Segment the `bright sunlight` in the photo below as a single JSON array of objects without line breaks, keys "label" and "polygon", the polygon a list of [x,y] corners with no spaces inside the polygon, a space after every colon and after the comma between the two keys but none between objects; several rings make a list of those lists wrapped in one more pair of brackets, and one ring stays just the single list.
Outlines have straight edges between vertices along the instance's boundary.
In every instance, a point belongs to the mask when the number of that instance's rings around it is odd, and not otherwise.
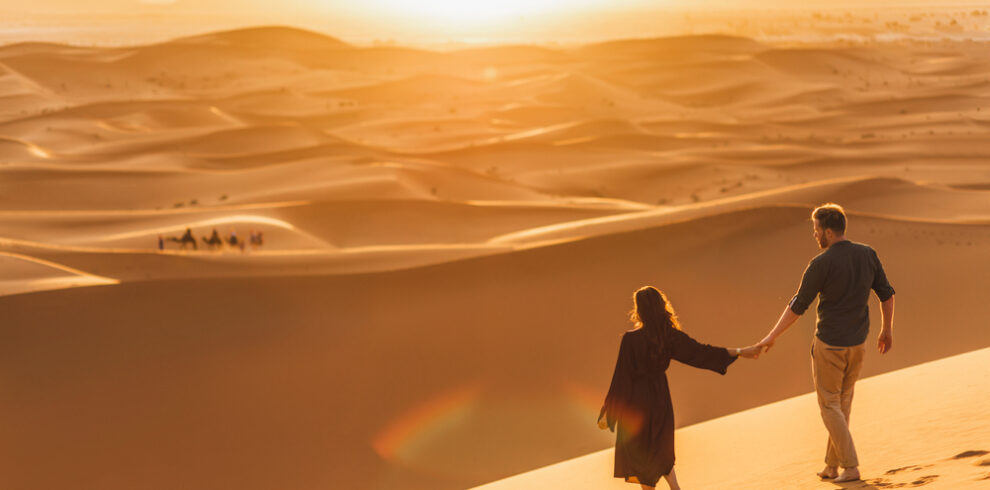
[{"label": "bright sunlight", "polygon": [[473,1],[455,0],[367,0],[361,8],[376,8],[384,12],[424,21],[444,27],[462,27],[466,24],[492,23],[530,15],[570,11],[576,8],[602,3],[599,0],[477,0]]}]

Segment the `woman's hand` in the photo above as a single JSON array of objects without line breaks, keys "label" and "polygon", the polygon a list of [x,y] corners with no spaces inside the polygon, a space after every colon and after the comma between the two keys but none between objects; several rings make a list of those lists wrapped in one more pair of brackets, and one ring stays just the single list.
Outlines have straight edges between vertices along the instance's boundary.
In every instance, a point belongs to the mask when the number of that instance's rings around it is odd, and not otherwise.
[{"label": "woman's hand", "polygon": [[754,345],[740,349],[740,357],[743,357],[751,359],[758,359],[763,350],[762,346],[758,345]]},{"label": "woman's hand", "polygon": [[603,430],[608,429],[609,427],[607,419],[607,417],[603,414],[598,420],[598,427]]}]

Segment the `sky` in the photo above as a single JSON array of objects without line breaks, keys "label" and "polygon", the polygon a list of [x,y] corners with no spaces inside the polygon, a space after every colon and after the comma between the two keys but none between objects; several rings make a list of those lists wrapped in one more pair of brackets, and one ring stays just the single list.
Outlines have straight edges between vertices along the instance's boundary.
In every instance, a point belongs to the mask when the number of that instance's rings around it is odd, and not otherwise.
[{"label": "sky", "polygon": [[988,0],[801,0],[594,0],[123,0],[31,0],[0,3],[0,44],[30,36],[42,40],[65,41],[76,39],[93,44],[128,44],[160,40],[212,30],[267,24],[293,25],[320,31],[356,43],[387,42],[414,44],[509,42],[580,42],[622,37],[665,35],[675,32],[686,15],[744,9],[772,10],[799,6],[805,9],[881,8],[893,6],[937,6],[957,5],[963,8],[989,4]]}]

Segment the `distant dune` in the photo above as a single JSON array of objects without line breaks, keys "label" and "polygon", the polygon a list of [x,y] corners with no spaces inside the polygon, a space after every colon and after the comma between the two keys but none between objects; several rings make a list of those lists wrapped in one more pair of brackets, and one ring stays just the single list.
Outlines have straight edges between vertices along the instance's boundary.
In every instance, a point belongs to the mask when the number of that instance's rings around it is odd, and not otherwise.
[{"label": "distant dune", "polygon": [[[10,488],[104,490],[143,488],[367,488],[452,489],[479,485],[583,455],[598,468],[612,439],[594,427],[634,289],[649,283],[669,292],[687,330],[704,342],[736,346],[758,341],[793,294],[805,265],[817,252],[807,215],[820,202],[839,201],[850,212],[850,238],[876,247],[898,292],[896,348],[886,357],[868,354],[866,375],[875,375],[990,346],[983,296],[990,286],[989,66],[981,43],[952,41],[772,42],[725,34],[625,40],[566,47],[511,45],[437,51],[399,46],[364,46],[291,27],[259,27],[198,35],[150,45],[104,48],[33,42],[0,46],[0,409],[10,420],[0,447],[0,473]],[[704,443],[708,428],[750,414],[787,415],[794,400],[712,421],[810,391],[806,349],[814,324],[808,314],[764,361],[738,364],[726,379],[674,366],[671,372],[678,426]],[[941,483],[966,473],[946,461],[966,438],[948,438],[898,466],[935,464]],[[874,462],[872,478],[899,485],[913,469],[885,475],[904,454],[892,449]],[[705,459],[685,456],[685,482],[705,482],[691,466]],[[711,477],[750,486],[750,472]],[[795,463],[788,462],[773,477],[798,476]],[[684,455],[702,453],[685,440]],[[188,227],[196,245],[180,241]],[[214,228],[223,243],[206,243]],[[905,449],[927,440],[913,435]]]},{"label": "distant dune", "polygon": [[346,48],[350,46],[340,40],[327,35],[294,27],[282,26],[277,27],[268,26],[230,30],[181,38],[171,42],[179,44],[204,45],[220,45],[237,47],[258,48],[277,51],[297,50],[332,49]]}]

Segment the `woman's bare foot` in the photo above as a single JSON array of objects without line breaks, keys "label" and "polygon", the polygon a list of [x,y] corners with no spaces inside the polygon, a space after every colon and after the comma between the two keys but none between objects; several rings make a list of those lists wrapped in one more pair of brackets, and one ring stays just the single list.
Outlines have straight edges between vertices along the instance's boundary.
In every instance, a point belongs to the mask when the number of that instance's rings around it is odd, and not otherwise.
[{"label": "woman's bare foot", "polygon": [[860,473],[857,467],[853,467],[849,468],[845,468],[843,472],[832,481],[838,483],[844,482],[855,481],[860,480]]},{"label": "woman's bare foot", "polygon": [[823,470],[817,473],[817,476],[821,479],[832,479],[837,477],[838,475],[837,467],[831,466],[826,466]]}]

